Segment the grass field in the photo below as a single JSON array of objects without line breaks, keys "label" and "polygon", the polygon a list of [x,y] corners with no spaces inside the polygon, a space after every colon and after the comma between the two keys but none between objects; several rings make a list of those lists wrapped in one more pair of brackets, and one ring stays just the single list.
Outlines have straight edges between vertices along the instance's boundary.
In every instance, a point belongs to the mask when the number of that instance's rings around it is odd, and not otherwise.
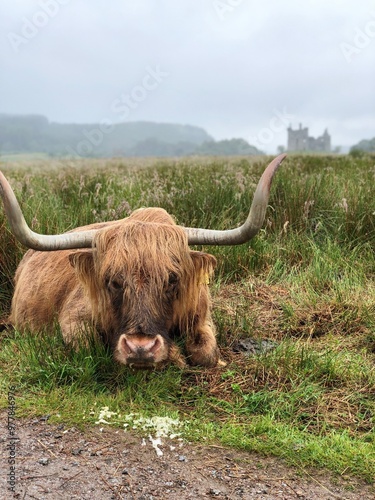
[{"label": "grass field", "polygon": [[[264,228],[251,243],[235,247],[204,247],[219,259],[215,279],[211,286],[219,341],[227,366],[222,369],[179,369],[171,367],[161,372],[136,372],[113,363],[110,355],[99,343],[75,353],[64,346],[57,328],[54,336],[4,333],[0,344],[0,406],[6,409],[9,386],[16,386],[18,416],[50,415],[50,421],[65,422],[80,426],[97,422],[100,408],[107,407],[114,412],[113,425],[123,426],[125,415],[166,416],[180,419],[186,439],[211,442],[283,457],[287,462],[303,467],[312,465],[329,469],[341,475],[355,475],[371,482],[375,476],[375,156],[292,156],[284,162],[275,178]],[[22,204],[26,219],[35,231],[47,233],[62,232],[90,222],[125,217],[134,209],[143,206],[160,206],[168,210],[181,225],[223,229],[236,226],[246,218],[255,186],[267,162],[266,158],[250,159],[193,159],[169,161],[96,160],[47,166],[44,162],[0,164]],[[9,310],[14,272],[24,250],[13,238],[0,208],[0,313],[4,318]],[[235,342],[249,337],[274,341],[275,349],[248,358],[232,351]]]}]

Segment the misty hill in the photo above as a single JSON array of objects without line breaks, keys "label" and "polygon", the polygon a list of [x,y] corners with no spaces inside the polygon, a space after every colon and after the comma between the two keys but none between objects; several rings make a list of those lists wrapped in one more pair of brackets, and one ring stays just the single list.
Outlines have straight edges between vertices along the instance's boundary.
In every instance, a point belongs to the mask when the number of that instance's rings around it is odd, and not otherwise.
[{"label": "misty hill", "polygon": [[364,140],[360,141],[357,145],[352,146],[351,151],[356,151],[375,152],[375,136],[374,138],[368,140]]},{"label": "misty hill", "polygon": [[220,156],[231,155],[258,155],[263,153],[254,146],[249,145],[246,140],[239,138],[234,139],[227,139],[219,141],[208,141],[204,142],[201,146],[197,147],[195,154],[200,155],[216,155]]},{"label": "misty hill", "polygon": [[14,115],[0,114],[0,154],[35,153],[43,153],[55,156],[105,157],[122,156],[181,156],[195,154],[260,154],[257,150],[248,145],[244,140],[221,141],[216,143],[210,135],[202,128],[189,125],[155,123],[151,122],[133,122],[117,124],[65,124],[50,122],[46,117],[39,115]]},{"label": "misty hill", "polygon": [[0,153],[5,154],[41,152],[56,156],[64,156],[71,155],[103,157],[110,156],[141,156],[143,145],[148,155],[155,151],[160,155],[170,155],[189,154],[205,141],[209,141],[213,138],[203,129],[195,126],[174,124],[163,124],[148,122],[132,122],[113,125],[93,124],[63,124],[51,122],[44,116],[36,115],[27,115],[23,116],[0,114]]}]

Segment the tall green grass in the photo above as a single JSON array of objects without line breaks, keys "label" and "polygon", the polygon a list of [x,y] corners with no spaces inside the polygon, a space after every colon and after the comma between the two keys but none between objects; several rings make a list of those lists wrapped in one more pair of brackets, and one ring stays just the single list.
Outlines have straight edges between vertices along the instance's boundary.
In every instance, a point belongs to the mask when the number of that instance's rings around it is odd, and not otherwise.
[{"label": "tall green grass", "polygon": [[[253,241],[237,247],[204,247],[218,258],[218,266],[212,288],[215,321],[222,353],[229,365],[222,370],[188,369],[184,371],[171,367],[161,372],[136,372],[114,363],[109,352],[96,341],[76,352],[65,346],[57,327],[54,335],[19,332],[3,332],[0,347],[0,369],[1,405],[6,407],[7,387],[16,384],[19,415],[51,414],[51,420],[69,422],[79,426],[96,422],[100,406],[108,406],[114,411],[147,415],[178,415],[185,421],[184,434],[190,439],[219,441],[223,444],[280,456],[299,466],[313,465],[328,468],[337,473],[354,474],[371,482],[375,476],[375,285],[375,220],[375,157],[292,156],[283,163],[275,178],[264,227]],[[130,160],[91,161],[76,167],[38,168],[1,166],[15,190],[28,221],[35,231],[49,233],[62,232],[91,222],[126,217],[130,211],[142,206],[161,206],[168,210],[181,225],[226,229],[242,223],[247,215],[255,186],[266,164],[266,159],[253,159],[156,161],[150,165],[133,165]],[[3,318],[9,310],[15,270],[24,250],[14,239],[0,209],[0,307]],[[237,341],[249,337],[272,340],[277,347],[272,351],[249,357],[232,351]]]}]

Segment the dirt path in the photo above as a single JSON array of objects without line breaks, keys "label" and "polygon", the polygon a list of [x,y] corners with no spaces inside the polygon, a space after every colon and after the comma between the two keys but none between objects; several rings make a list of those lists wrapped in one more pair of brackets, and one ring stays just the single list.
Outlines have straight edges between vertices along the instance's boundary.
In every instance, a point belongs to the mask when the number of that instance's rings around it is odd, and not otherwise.
[{"label": "dirt path", "polygon": [[158,447],[164,455],[157,457],[156,449],[147,438],[142,445],[142,438],[131,433],[106,427],[101,432],[99,428],[91,428],[83,432],[63,426],[50,425],[43,419],[17,421],[15,448],[16,456],[16,495],[7,489],[7,477],[10,467],[8,460],[10,452],[6,416],[2,413],[0,441],[0,499],[40,499],[138,500],[215,498],[220,499],[257,499],[261,500],[282,499],[318,500],[323,499],[374,500],[375,488],[356,481],[343,481],[315,471],[303,472],[288,467],[279,460],[219,447],[190,445],[177,440],[162,439],[163,444]]}]

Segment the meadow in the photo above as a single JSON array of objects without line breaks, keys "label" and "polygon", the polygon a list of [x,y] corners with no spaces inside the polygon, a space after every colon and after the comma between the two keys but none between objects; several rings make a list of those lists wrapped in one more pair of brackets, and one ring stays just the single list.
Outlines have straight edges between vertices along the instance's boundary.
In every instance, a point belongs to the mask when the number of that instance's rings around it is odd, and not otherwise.
[{"label": "meadow", "polygon": [[[66,347],[57,328],[54,336],[6,331],[0,333],[0,408],[7,408],[8,387],[16,386],[18,417],[49,415],[50,422],[62,422],[81,427],[94,424],[103,406],[116,413],[111,425],[123,426],[121,415],[167,416],[183,422],[183,436],[190,441],[202,441],[275,455],[300,468],[311,466],[325,468],[342,476],[357,476],[373,483],[375,472],[375,156],[289,156],[275,176],[264,227],[250,243],[234,247],[203,247],[217,257],[218,265],[211,287],[219,344],[227,366],[220,369],[189,368],[182,370],[172,366],[162,371],[137,372],[114,363],[109,353],[97,342],[76,352]],[[138,160],[124,159],[48,162],[44,160],[0,163],[0,168],[7,177],[21,203],[26,219],[35,232],[58,233],[92,222],[121,218],[140,206],[161,206],[172,214],[180,225],[225,229],[241,224],[246,218],[256,184],[269,158]],[[15,269],[25,249],[14,240],[0,207],[0,316],[5,318],[9,310]],[[234,349],[239,340],[249,338],[272,341],[274,349],[248,356]]]}]

